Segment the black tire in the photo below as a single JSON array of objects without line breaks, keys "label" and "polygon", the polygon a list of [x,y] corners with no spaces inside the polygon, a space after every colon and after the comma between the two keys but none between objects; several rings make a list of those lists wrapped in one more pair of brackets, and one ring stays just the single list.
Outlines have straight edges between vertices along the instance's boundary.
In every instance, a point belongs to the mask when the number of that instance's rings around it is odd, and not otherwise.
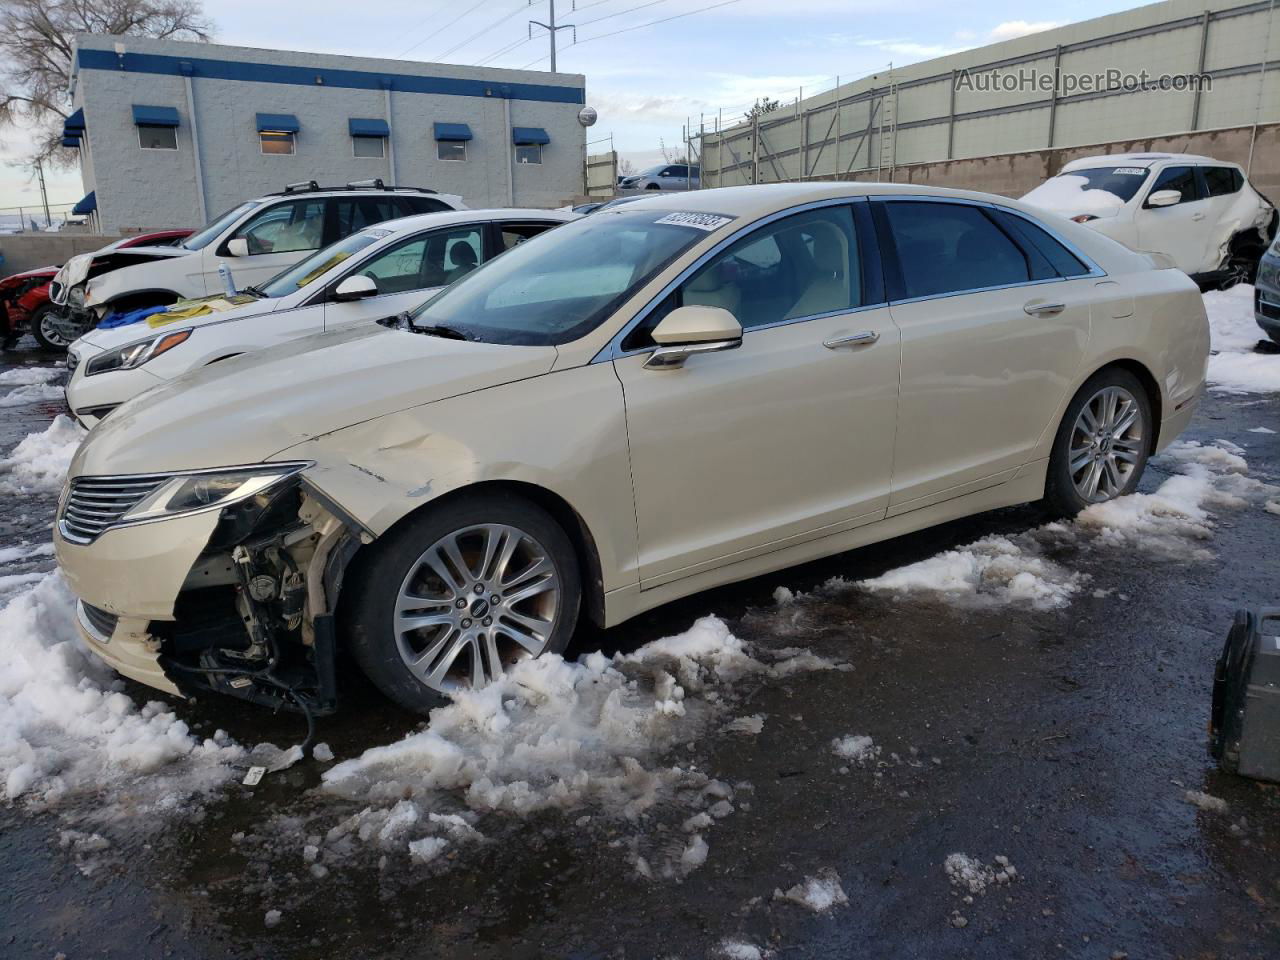
[{"label": "black tire", "polygon": [[56,320],[56,307],[52,304],[46,303],[38,308],[32,313],[29,321],[31,334],[42,350],[58,353],[66,353],[69,343],[53,330],[50,326],[52,322]]},{"label": "black tire", "polygon": [[644,189],[648,191],[657,191],[661,190],[660,185],[655,183],[649,183]]},{"label": "black tire", "polygon": [[1048,464],[1044,505],[1053,517],[1073,517],[1092,503],[1077,490],[1070,468],[1070,446],[1077,422],[1085,405],[1107,387],[1119,387],[1128,392],[1136,401],[1141,419],[1141,443],[1133,469],[1118,492],[1107,498],[1112,499],[1132,493],[1140,481],[1147,462],[1158,425],[1153,422],[1150,398],[1141,381],[1127,370],[1117,367],[1109,367],[1095,373],[1079,390],[1068,405],[1058,429]]},{"label": "black tire", "polygon": [[555,569],[561,588],[555,603],[555,625],[542,653],[564,653],[576,627],[581,599],[581,577],[577,554],[570,539],[555,519],[539,506],[517,495],[500,492],[466,496],[413,515],[366,549],[343,589],[342,620],[348,647],[364,673],[383,694],[406,709],[422,715],[447,701],[447,695],[430,687],[411,673],[399,651],[393,625],[395,609],[402,585],[422,555],[433,544],[452,533],[482,524],[503,524],[524,531],[542,546]]}]

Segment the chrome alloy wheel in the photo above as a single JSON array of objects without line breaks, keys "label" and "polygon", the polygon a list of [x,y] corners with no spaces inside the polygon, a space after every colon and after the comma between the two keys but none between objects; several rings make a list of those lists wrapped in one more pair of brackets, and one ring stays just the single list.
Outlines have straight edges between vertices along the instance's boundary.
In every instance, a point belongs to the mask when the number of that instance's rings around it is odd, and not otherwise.
[{"label": "chrome alloy wheel", "polygon": [[412,565],[399,590],[393,623],[398,651],[411,673],[426,686],[448,694],[468,687],[477,688],[499,676],[506,667],[523,658],[536,657],[546,649],[556,625],[561,591],[558,573],[547,549],[529,534],[511,525],[483,524],[457,530],[434,542]]},{"label": "chrome alloy wheel", "polygon": [[1097,503],[1112,499],[1122,492],[1140,461],[1143,447],[1145,426],[1142,410],[1134,396],[1125,388],[1112,385],[1099,390],[1081,409],[1073,428],[1069,444],[1069,469],[1072,482],[1079,496],[1086,502]]}]

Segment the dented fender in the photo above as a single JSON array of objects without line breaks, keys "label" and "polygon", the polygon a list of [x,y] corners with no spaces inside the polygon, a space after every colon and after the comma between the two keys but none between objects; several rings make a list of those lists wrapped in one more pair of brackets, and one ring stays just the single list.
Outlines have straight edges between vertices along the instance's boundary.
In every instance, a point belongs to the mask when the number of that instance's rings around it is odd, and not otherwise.
[{"label": "dented fender", "polygon": [[306,482],[361,525],[371,540],[381,536],[402,519],[447,495],[487,482],[528,483],[566,502],[579,516],[598,547],[605,590],[636,583],[636,529],[627,446],[622,389],[611,364],[591,364],[515,383],[505,384],[424,405],[330,432],[277,453],[271,460],[307,459],[315,464],[305,474]]}]

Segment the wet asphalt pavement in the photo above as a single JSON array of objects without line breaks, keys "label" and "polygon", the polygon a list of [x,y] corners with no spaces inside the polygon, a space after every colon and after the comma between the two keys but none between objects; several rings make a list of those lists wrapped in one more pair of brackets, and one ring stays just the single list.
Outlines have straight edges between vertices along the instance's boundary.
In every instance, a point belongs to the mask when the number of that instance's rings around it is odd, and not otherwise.
[{"label": "wet asphalt pavement", "polygon": [[[0,809],[0,957],[563,958],[705,957],[727,938],[753,943],[779,957],[973,958],[1272,958],[1280,956],[1280,789],[1218,773],[1205,751],[1212,671],[1235,608],[1280,601],[1280,518],[1255,507],[1219,513],[1210,560],[1164,559],[1119,549],[1058,558],[1093,576],[1089,589],[1060,611],[1007,606],[982,609],[851,592],[803,606],[797,626],[816,653],[851,662],[853,671],[805,674],[743,686],[735,714],[767,714],[762,734],[706,736],[690,753],[708,774],[739,786],[736,811],[708,834],[709,859],[682,882],[641,880],[620,844],[635,830],[601,815],[581,824],[576,813],[484,818],[478,826],[493,842],[467,849],[445,870],[379,869],[375,855],[317,881],[296,853],[255,854],[252,840],[275,815],[333,820],[334,802],[313,797],[321,767],[307,761],[250,789],[235,785],[158,832],[124,840],[86,877],[58,833],[88,821],[84,808],[33,814],[18,805]],[[629,650],[714,611],[743,639],[777,647],[774,587],[809,592],[832,576],[865,578],[992,533],[1024,530],[1040,521],[1030,508],[989,514],[673,603],[612,631],[578,638],[577,652]],[[1187,438],[1230,440],[1245,447],[1252,477],[1280,483],[1280,434],[1250,434],[1249,427],[1280,427],[1280,398],[1208,398]],[[320,735],[342,759],[416,729],[418,720],[389,707],[353,678],[344,712],[321,721]],[[178,709],[198,732],[223,727],[242,742],[292,743],[302,735],[300,718],[216,698]],[[1017,867],[1017,878],[965,903],[948,881],[942,861],[959,850],[988,862],[1003,854]],[[771,896],[824,869],[836,870],[850,902],[821,916]],[[44,533],[54,505],[36,497],[0,506],[0,547]],[[60,412],[55,403],[5,409],[0,445],[5,450]],[[870,735],[882,749],[882,762],[839,772],[830,741],[854,733]],[[1221,797],[1228,813],[1205,812],[1183,799],[1189,788]],[[1152,490],[1165,476],[1152,468],[1142,486]],[[270,908],[284,911],[279,926],[263,925]],[[666,836],[659,812],[649,835]]]}]

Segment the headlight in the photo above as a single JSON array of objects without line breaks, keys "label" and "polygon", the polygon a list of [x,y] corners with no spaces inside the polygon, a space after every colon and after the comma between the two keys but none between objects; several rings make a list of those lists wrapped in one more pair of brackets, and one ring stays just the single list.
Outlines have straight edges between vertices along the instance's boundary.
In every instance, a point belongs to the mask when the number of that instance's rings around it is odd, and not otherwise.
[{"label": "headlight", "polygon": [[116,370],[131,369],[141,365],[186,341],[192,333],[191,328],[162,334],[132,343],[113,350],[102,353],[89,360],[85,369],[85,376]]},{"label": "headlight", "polygon": [[164,518],[214,508],[220,508],[254,496],[305,469],[310,462],[290,462],[174,476],[168,479],[155,491],[126,512],[120,519],[125,522]]},{"label": "headlight", "polygon": [[76,286],[68,290],[66,296],[67,302],[76,306],[83,306],[85,303],[85,288],[82,286]]}]

